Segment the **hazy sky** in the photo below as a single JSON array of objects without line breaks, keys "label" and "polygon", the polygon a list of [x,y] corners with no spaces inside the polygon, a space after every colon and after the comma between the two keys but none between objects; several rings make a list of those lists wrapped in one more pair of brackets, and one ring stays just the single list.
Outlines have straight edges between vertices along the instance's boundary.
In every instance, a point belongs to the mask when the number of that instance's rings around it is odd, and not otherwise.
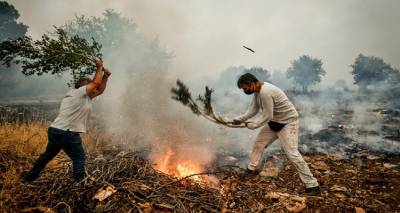
[{"label": "hazy sky", "polygon": [[[222,0],[141,0],[98,0],[94,1],[82,0],[9,0],[19,11],[21,15],[20,20],[29,26],[29,34],[36,37],[51,29],[53,25],[62,25],[65,21],[73,18],[75,14],[83,14],[99,16],[107,8],[115,9],[138,24],[140,31],[151,37],[158,35],[162,46],[175,52],[176,56],[173,62],[173,68],[181,72],[189,73],[195,77],[212,76],[233,65],[262,66],[270,70],[287,70],[292,60],[303,54],[308,54],[323,60],[327,75],[324,81],[329,84],[340,78],[352,82],[349,65],[353,63],[356,56],[360,53],[382,57],[396,68],[400,68],[400,0],[284,0],[278,1],[262,0],[256,1]],[[255,55],[243,49],[242,44],[255,49]]]}]

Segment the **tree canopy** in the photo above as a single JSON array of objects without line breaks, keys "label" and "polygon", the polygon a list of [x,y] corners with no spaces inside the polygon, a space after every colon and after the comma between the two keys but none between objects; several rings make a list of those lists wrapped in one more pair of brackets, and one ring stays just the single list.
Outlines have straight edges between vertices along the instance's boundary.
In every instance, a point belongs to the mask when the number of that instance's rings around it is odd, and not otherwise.
[{"label": "tree canopy", "polygon": [[[13,6],[8,3],[4,1],[0,1],[0,43],[7,40],[19,38],[25,36],[27,31],[28,27],[22,23],[16,22],[20,15],[18,11]],[[17,83],[17,77],[18,73],[15,66],[11,67],[8,67],[0,64],[0,88],[3,92],[2,96],[7,94],[14,88]]]},{"label": "tree canopy", "polygon": [[269,83],[271,75],[270,74],[267,70],[261,67],[251,67],[253,68],[245,69],[243,73],[249,73],[254,75],[259,81],[266,82],[268,81]]},{"label": "tree canopy", "polygon": [[14,6],[4,1],[0,1],[0,42],[1,42],[8,39],[13,39],[18,38],[25,35],[28,27],[22,23],[17,22],[17,18],[18,19],[20,15],[18,11],[14,8]]},{"label": "tree canopy", "polygon": [[57,28],[52,35],[44,34],[40,40],[33,40],[30,36],[25,36],[12,40],[7,40],[0,43],[0,62],[4,65],[11,66],[12,63],[21,64],[22,73],[26,75],[41,75],[45,73],[56,74],[60,74],[67,71],[72,73],[73,81],[78,79],[79,77],[91,74],[97,69],[93,60],[97,57],[101,58],[102,54],[100,53],[101,45],[95,41],[90,43],[85,39],[75,36],[72,37],[68,36],[64,30]]},{"label": "tree canopy", "polygon": [[326,73],[322,66],[323,64],[321,59],[313,58],[307,55],[304,55],[291,62],[291,67],[287,70],[287,74],[288,78],[293,78],[295,82],[301,86],[303,90],[303,92],[306,92],[310,86],[314,85],[320,82],[322,78]]},{"label": "tree canopy", "polygon": [[359,54],[351,66],[352,70],[351,73],[354,79],[354,84],[358,85],[362,89],[366,89],[370,85],[375,85],[384,81],[391,77],[391,81],[398,76],[398,70],[392,68],[390,64],[387,63],[381,58],[373,56],[364,56],[363,54]]},{"label": "tree canopy", "polygon": [[79,15],[75,16],[75,19],[69,21],[64,25],[61,28],[65,30],[69,35],[74,36],[76,35],[87,40],[91,40],[93,39],[102,44],[104,48],[109,49],[113,47],[118,47],[123,44],[130,39],[134,39],[138,34],[137,29],[137,25],[129,19],[122,16],[114,10],[109,9],[104,11],[102,17],[88,17],[84,15]]},{"label": "tree canopy", "polygon": [[71,36],[78,36],[89,41],[93,39],[102,45],[103,52],[105,59],[118,57],[118,62],[110,61],[108,63],[117,63],[121,69],[127,71],[142,70],[152,68],[158,69],[166,66],[165,61],[174,57],[173,53],[167,51],[160,47],[158,37],[151,39],[145,37],[142,33],[138,31],[138,26],[130,19],[123,16],[119,13],[111,9],[108,9],[103,12],[102,16],[96,17],[89,17],[84,15],[78,16],[71,20],[61,27],[63,29]]}]

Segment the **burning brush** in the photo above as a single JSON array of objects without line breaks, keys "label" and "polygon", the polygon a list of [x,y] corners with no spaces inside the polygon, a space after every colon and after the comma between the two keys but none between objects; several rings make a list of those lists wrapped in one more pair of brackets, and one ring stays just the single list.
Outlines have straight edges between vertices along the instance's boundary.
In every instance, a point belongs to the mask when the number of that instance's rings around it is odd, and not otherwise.
[{"label": "burning brush", "polygon": [[203,163],[199,160],[194,159],[189,156],[183,156],[176,151],[171,148],[172,147],[168,147],[157,153],[157,157],[153,161],[153,168],[159,171],[174,177],[178,179],[178,180],[189,179],[200,185],[207,185],[208,187],[219,188],[219,181],[215,176],[207,175],[211,173],[206,171],[206,169]]}]

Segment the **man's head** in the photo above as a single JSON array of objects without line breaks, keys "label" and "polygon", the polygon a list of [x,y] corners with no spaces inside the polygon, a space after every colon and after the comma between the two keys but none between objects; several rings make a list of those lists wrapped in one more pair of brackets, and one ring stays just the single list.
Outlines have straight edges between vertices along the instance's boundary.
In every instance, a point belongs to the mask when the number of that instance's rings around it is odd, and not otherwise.
[{"label": "man's head", "polygon": [[257,78],[253,75],[249,73],[248,73],[241,75],[238,80],[237,83],[238,88],[243,89],[243,92],[248,95],[250,95],[254,93],[259,91],[259,85],[260,83]]},{"label": "man's head", "polygon": [[74,89],[77,89],[88,84],[91,80],[89,78],[85,77],[80,77],[75,83],[74,87],[76,88]]}]

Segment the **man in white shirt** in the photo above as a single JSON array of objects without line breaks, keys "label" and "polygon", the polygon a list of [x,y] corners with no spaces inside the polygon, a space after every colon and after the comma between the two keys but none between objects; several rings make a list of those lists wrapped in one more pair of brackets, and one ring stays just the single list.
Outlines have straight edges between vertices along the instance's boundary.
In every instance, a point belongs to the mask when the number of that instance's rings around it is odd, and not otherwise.
[{"label": "man in white shirt", "polygon": [[[299,127],[298,114],[294,106],[290,101],[282,90],[272,84],[265,82],[260,82],[253,74],[247,73],[238,78],[237,86],[244,91],[244,93],[249,95],[254,94],[252,102],[248,110],[245,114],[234,119],[233,123],[237,125],[245,122],[247,127],[252,130],[261,127],[262,128],[258,135],[254,144],[247,169],[247,176],[257,175],[260,167],[262,156],[265,148],[271,144],[278,138],[284,151],[289,160],[294,164],[299,174],[301,181],[306,185],[306,193],[310,195],[319,195],[320,191],[318,182],[313,176],[307,164],[298,150],[298,137]],[[259,121],[249,122],[245,121],[256,115],[261,110],[262,116]]]},{"label": "man in white shirt", "polygon": [[82,77],[75,84],[75,88],[69,91],[64,97],[61,103],[59,113],[57,117],[48,129],[48,143],[45,151],[34,164],[32,169],[23,177],[23,182],[29,182],[38,178],[39,174],[49,161],[51,160],[62,150],[70,157],[73,162],[73,172],[75,181],[78,182],[85,177],[85,153],[82,144],[80,133],[85,133],[88,127],[92,105],[92,100],[103,93],[106,89],[107,81],[111,73],[108,69],[105,69],[103,74],[103,65],[100,59],[96,59],[97,70],[93,79]]}]

